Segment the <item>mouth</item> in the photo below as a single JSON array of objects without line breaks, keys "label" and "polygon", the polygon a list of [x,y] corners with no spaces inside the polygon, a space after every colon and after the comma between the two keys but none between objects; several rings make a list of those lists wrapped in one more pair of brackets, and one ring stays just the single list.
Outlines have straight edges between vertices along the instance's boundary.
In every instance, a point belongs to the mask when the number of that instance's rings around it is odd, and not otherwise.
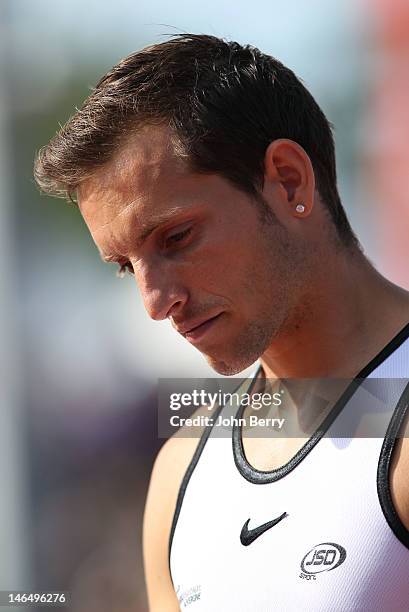
[{"label": "mouth", "polygon": [[211,330],[223,313],[219,313],[219,314],[215,316],[208,319],[207,320],[183,333],[182,334],[190,343],[195,344],[202,340],[207,333]]}]

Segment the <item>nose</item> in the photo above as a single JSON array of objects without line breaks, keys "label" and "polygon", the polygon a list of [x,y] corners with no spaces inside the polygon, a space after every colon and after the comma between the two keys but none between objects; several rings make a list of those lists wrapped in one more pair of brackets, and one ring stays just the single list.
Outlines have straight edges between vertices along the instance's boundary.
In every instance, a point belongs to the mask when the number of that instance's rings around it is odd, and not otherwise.
[{"label": "nose", "polygon": [[153,320],[163,320],[174,314],[186,304],[189,298],[189,293],[180,276],[176,269],[170,265],[161,265],[157,260],[156,262],[146,263],[139,262],[138,266],[134,266],[134,270],[136,279],[146,311]]}]

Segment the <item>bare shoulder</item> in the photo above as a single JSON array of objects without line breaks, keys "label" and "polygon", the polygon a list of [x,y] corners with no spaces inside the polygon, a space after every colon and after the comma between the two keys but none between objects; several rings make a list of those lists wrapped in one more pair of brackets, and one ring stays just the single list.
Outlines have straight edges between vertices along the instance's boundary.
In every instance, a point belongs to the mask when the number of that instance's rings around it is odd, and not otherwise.
[{"label": "bare shoulder", "polygon": [[[392,458],[389,477],[390,477],[390,487],[393,504],[398,515],[405,527],[409,530],[409,410],[400,432],[401,437],[397,440]],[[402,299],[404,316],[402,320],[407,323],[409,320],[409,291],[400,288]]]},{"label": "bare shoulder", "polygon": [[402,436],[396,443],[390,469],[390,488],[394,507],[405,527],[409,530],[409,414],[405,420],[401,435]]},{"label": "bare shoulder", "polygon": [[[180,430],[165,443],[158,454],[152,471],[144,515],[143,538],[143,543],[145,574],[149,603],[151,612],[171,612],[179,610],[178,601],[175,594],[169,570],[169,539],[179,491],[184,476],[198,446],[205,427],[197,427],[188,431],[184,427]],[[200,407],[193,416],[213,415],[206,407]]]}]

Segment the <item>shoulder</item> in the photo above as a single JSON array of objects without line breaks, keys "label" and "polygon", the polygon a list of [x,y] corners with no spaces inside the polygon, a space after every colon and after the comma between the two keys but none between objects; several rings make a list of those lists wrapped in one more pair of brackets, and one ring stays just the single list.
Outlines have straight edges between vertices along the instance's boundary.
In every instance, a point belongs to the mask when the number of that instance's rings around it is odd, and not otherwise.
[{"label": "shoulder", "polygon": [[[152,470],[148,494],[147,502],[156,502],[156,497],[160,497],[161,503],[167,502],[171,508],[173,515],[179,490],[184,476],[205,431],[205,421],[198,419],[199,425],[182,427],[169,439],[164,444],[161,448],[155,460]],[[192,418],[202,416],[209,417],[213,416],[217,409],[209,410],[208,406],[203,406],[193,413]]]},{"label": "shoulder", "polygon": [[401,521],[409,532],[409,409],[399,436],[395,444],[394,450],[391,462],[389,478],[391,495],[394,507]]},{"label": "shoulder", "polygon": [[[409,539],[409,395],[408,388],[406,388],[401,398],[406,413],[399,429],[398,437],[395,442],[391,459],[389,473],[389,485],[393,506],[401,522],[408,532]],[[403,378],[409,378],[409,372],[407,368],[409,353],[409,338],[407,337],[405,341],[405,351],[403,359]],[[404,320],[409,322],[409,292],[402,289],[402,295],[404,296],[405,314]],[[406,332],[408,324],[401,330]]]},{"label": "shoulder", "polygon": [[[197,448],[205,428],[204,426],[191,429],[182,428],[164,444],[157,456],[152,471],[146,503],[144,516],[143,535],[143,543],[145,574],[150,606],[151,611],[171,612],[179,609],[169,570],[169,539],[179,491],[185,474]],[[193,416],[212,415],[207,407],[202,407],[195,412]]]}]

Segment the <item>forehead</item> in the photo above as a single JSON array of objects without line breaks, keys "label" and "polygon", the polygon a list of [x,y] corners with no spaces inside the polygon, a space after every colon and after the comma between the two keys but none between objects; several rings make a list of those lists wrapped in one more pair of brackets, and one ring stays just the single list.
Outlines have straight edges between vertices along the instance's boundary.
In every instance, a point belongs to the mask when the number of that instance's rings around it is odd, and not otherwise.
[{"label": "forehead", "polygon": [[173,219],[183,220],[192,215],[213,215],[220,222],[233,223],[238,221],[237,206],[242,202],[248,215],[248,196],[231,185],[229,181],[216,173],[211,174],[194,172],[188,168],[187,162],[177,156],[172,131],[159,127],[149,127],[129,136],[128,140],[123,143],[112,159],[81,184],[77,192],[79,207],[102,258],[112,260],[130,259],[136,256],[143,241],[155,228],[169,226]]},{"label": "forehead", "polygon": [[186,166],[175,154],[173,136],[169,129],[149,126],[141,129],[131,135],[125,140],[109,162],[96,170],[91,177],[82,182],[77,191],[79,207],[87,223],[96,226],[102,226],[110,222],[112,218],[123,211],[128,206],[132,204],[138,205],[138,211],[142,216],[153,199],[156,203],[161,200],[170,186],[187,173]]},{"label": "forehead", "polygon": [[160,219],[174,217],[175,211],[182,212],[209,191],[206,185],[208,181],[206,177],[192,173],[187,169],[187,165],[175,152],[173,132],[163,127],[146,127],[131,135],[122,144],[111,160],[81,184],[77,192],[79,208],[102,258],[118,259],[122,257],[129,258],[144,236],[150,233],[149,228],[158,225]]}]

